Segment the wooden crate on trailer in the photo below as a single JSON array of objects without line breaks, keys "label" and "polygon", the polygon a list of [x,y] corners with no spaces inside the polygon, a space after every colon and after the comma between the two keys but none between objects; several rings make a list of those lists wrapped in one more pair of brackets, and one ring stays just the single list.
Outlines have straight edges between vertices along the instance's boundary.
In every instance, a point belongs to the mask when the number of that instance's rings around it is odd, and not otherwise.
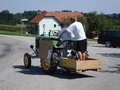
[{"label": "wooden crate on trailer", "polygon": [[101,68],[101,64],[100,60],[92,58],[88,58],[85,60],[84,61],[76,60],[68,58],[63,58],[61,61],[60,66],[64,68],[66,68],[72,71],[83,71],[92,70],[99,71]]}]

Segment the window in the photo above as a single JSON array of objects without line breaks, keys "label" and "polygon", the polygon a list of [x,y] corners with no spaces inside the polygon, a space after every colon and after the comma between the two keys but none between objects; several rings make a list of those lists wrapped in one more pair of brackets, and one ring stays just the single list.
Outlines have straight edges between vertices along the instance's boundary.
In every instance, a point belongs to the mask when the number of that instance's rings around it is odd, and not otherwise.
[{"label": "window", "polygon": [[43,28],[45,28],[45,24],[43,24]]},{"label": "window", "polygon": [[118,37],[120,37],[120,32],[118,31],[114,32],[113,31],[113,36]]},{"label": "window", "polygon": [[56,28],[56,24],[54,24],[55,29]]}]

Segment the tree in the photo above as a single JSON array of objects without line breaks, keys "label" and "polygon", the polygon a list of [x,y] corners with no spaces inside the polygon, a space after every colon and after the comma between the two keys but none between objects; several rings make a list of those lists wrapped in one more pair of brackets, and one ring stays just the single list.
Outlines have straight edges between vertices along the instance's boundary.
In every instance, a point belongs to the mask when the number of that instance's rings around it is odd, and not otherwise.
[{"label": "tree", "polygon": [[81,17],[80,15],[79,17],[77,17],[78,22],[80,22],[84,25],[83,26],[86,33],[88,29],[88,25],[86,17],[84,16]]},{"label": "tree", "polygon": [[0,23],[3,24],[9,24],[9,23],[13,24],[13,14],[12,14],[7,10],[3,10],[0,14]]},{"label": "tree", "polygon": [[106,30],[112,29],[113,27],[113,22],[109,19],[103,14],[97,14],[96,12],[92,12],[92,13],[85,14],[86,18],[87,18],[88,26],[88,31],[90,32],[95,31],[99,33],[100,32]]},{"label": "tree", "polygon": [[22,13],[17,13],[15,14],[14,15],[14,20],[15,24],[20,24],[22,22],[20,22],[22,18]]},{"label": "tree", "polygon": [[37,11],[24,11],[23,15],[22,13],[22,18],[25,18],[31,20],[37,13]]}]

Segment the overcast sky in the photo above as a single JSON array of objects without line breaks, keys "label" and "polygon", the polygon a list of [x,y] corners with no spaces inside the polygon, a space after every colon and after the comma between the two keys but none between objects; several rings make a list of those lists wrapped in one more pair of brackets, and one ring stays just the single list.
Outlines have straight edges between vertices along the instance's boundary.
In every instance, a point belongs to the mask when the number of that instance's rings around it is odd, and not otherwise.
[{"label": "overcast sky", "polygon": [[102,13],[101,12],[106,14],[119,13],[120,13],[120,0],[0,0],[0,13],[3,10],[8,10],[12,13],[24,12],[26,9],[26,11],[33,10],[39,10],[54,11],[68,10],[77,11],[84,12],[82,13],[97,11],[98,13]]}]

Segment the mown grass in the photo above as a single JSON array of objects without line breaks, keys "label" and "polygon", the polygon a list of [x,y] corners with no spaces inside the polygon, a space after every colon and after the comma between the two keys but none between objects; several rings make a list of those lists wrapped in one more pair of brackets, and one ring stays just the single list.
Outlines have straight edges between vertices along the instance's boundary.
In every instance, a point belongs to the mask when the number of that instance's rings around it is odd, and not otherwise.
[{"label": "mown grass", "polygon": [[27,30],[25,26],[19,25],[0,25],[0,34],[7,35],[12,35],[25,36],[32,36],[30,34],[26,34],[26,30]]},{"label": "mown grass", "polygon": [[11,35],[24,36],[33,36],[29,34],[19,33],[21,32],[17,32],[5,31],[1,31],[0,29],[0,34],[5,35]]}]

